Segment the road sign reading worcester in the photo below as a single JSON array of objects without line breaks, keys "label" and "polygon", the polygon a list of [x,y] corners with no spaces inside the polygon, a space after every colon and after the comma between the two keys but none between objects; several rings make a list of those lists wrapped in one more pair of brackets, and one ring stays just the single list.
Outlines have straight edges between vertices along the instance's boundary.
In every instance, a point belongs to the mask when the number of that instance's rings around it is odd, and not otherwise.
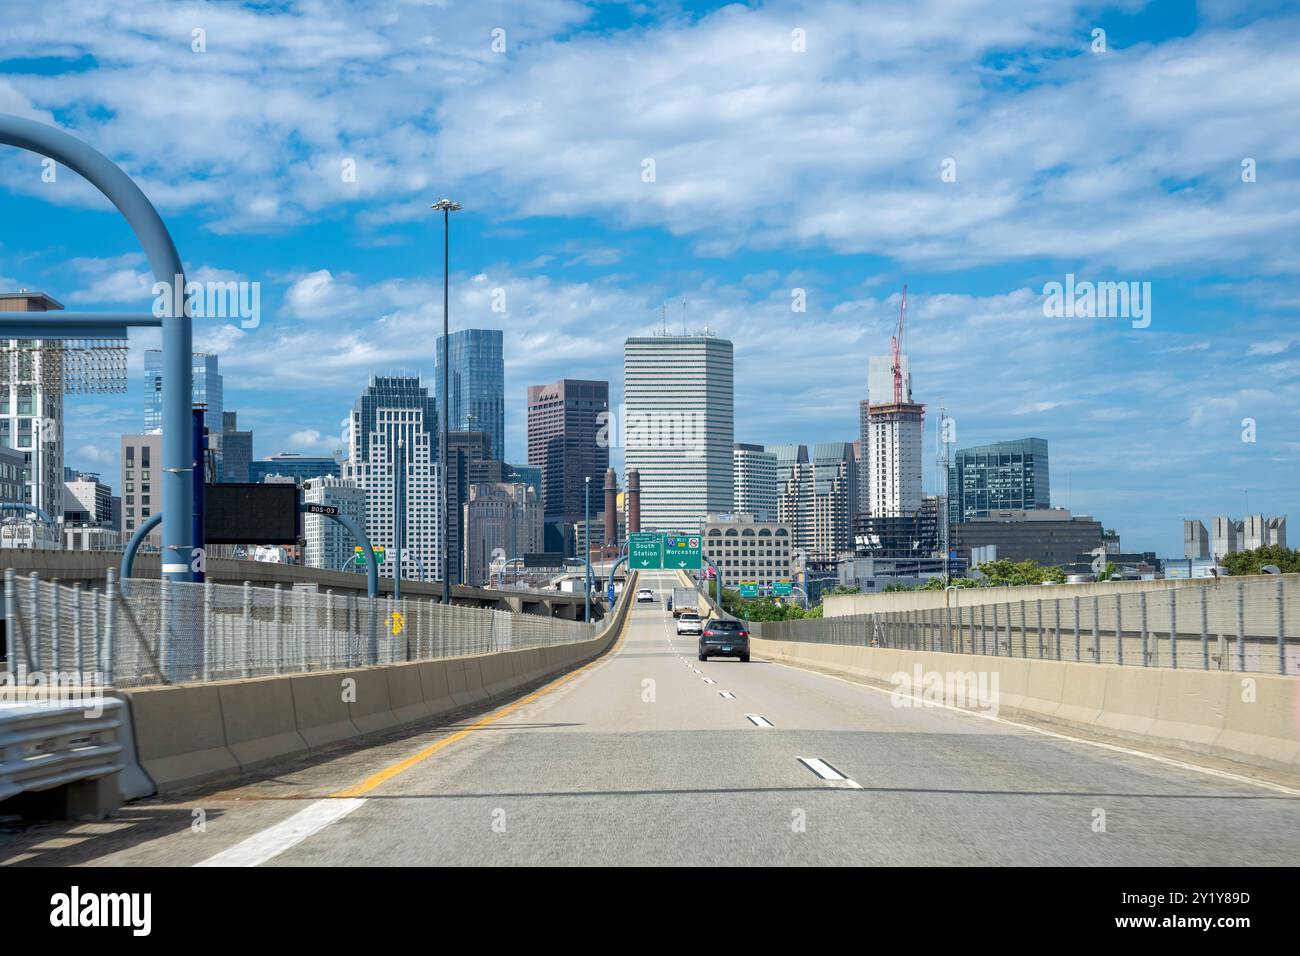
[{"label": "road sign reading worcester", "polygon": [[740,596],[746,598],[753,598],[758,596],[759,590],[757,582],[749,581],[751,582],[741,582],[739,590]]},{"label": "road sign reading worcester", "polygon": [[639,532],[629,535],[629,567],[638,570],[653,570],[662,569],[663,565],[662,550],[662,539],[659,534],[652,532]]},{"label": "road sign reading worcester", "polygon": [[697,534],[669,534],[664,537],[663,567],[673,570],[698,570],[702,565],[701,548],[701,537]]}]

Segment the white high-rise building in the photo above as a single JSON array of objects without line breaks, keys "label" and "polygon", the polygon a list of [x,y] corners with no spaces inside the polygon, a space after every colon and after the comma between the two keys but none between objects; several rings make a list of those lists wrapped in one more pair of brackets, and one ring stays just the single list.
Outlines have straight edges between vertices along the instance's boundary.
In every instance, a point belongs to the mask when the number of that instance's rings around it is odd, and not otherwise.
[{"label": "white high-rise building", "polygon": [[[352,560],[358,543],[342,524],[331,518],[306,513],[303,517],[303,531],[305,542],[305,566],[330,570],[344,570]],[[328,505],[338,507],[341,514],[350,518],[364,528],[366,519],[367,492],[354,481],[331,476],[324,476],[305,480],[302,485],[304,503]]]},{"label": "white high-rise building", "polygon": [[[60,357],[37,347],[11,340],[0,340],[4,350],[0,357],[5,366],[0,372],[0,444],[21,453],[24,459],[22,503],[35,505],[57,522],[64,514],[64,413],[63,376],[60,366],[46,367],[48,363],[57,363]],[[0,311],[36,312],[63,310],[62,304],[43,293],[20,292],[0,294]],[[59,531],[42,527],[41,533],[56,536]]]},{"label": "white high-rise building", "polygon": [[[442,526],[436,402],[415,376],[372,376],[367,390],[357,399],[350,417],[349,458],[343,474],[366,492],[365,529],[373,546],[384,546],[392,556],[395,552],[395,528],[404,528],[402,543],[404,548],[403,577],[418,579],[423,568],[425,580],[441,580],[443,571],[441,559]],[[396,562],[390,558],[384,566],[391,576]],[[395,495],[395,480],[400,481],[405,492]]]},{"label": "white high-rise building", "polygon": [[869,361],[868,406],[865,418],[866,433],[862,437],[865,444],[864,469],[868,490],[866,501],[871,515],[888,517],[912,515],[922,507],[922,456],[925,406],[912,401],[910,372],[906,356],[901,356],[902,388],[900,402],[894,402],[892,359],[873,355]]},{"label": "white high-rise building", "polygon": [[626,469],[639,469],[641,527],[646,529],[694,531],[706,514],[733,512],[733,452],[734,418],[733,345],[706,331],[702,334],[631,337],[625,341],[623,438]]},{"label": "white high-rise building", "polygon": [[759,445],[736,443],[733,448],[734,490],[734,511],[752,515],[755,520],[761,522],[775,521],[777,517],[777,456]]}]

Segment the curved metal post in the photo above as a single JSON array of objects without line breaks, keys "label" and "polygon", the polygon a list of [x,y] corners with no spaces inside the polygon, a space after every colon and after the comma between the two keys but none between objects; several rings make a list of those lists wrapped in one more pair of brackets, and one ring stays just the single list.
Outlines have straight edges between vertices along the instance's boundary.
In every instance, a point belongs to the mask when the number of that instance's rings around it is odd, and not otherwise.
[{"label": "curved metal post", "polygon": [[168,303],[162,323],[163,369],[163,472],[162,483],[163,517],[162,575],[176,581],[191,581],[193,504],[192,465],[192,326],[185,291],[184,269],[174,243],[160,215],[134,181],[112,161],[86,143],[54,127],[6,114],[0,114],[0,144],[15,146],[54,160],[82,176],[105,196],[124,217],[140,243],[156,279],[170,294],[160,297]]},{"label": "curved metal post", "polygon": [[319,517],[331,518],[339,523],[351,533],[356,541],[362,547],[367,563],[367,584],[368,596],[372,598],[378,597],[379,593],[377,562],[370,541],[361,526],[350,517],[342,513],[334,514],[321,514],[309,510],[309,505],[302,502],[299,506],[299,511],[304,514],[315,514]]}]

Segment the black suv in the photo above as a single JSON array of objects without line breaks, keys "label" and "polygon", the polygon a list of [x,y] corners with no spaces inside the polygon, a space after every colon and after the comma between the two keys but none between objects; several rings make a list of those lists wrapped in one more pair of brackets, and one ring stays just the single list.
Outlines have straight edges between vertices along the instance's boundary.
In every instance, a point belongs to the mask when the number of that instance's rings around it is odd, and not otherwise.
[{"label": "black suv", "polygon": [[750,661],[749,634],[742,621],[712,618],[704,624],[698,644],[698,659],[704,661],[713,656],[737,657],[743,662]]}]

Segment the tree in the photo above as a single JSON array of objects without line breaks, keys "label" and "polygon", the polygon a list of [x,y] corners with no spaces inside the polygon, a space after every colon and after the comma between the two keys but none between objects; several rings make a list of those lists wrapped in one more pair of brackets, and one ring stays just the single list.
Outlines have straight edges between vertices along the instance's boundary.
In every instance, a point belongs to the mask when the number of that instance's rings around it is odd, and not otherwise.
[{"label": "tree", "polygon": [[1221,564],[1232,576],[1243,575],[1262,574],[1264,565],[1275,565],[1284,573],[1300,573],[1300,549],[1293,550],[1281,545],[1268,545],[1253,550],[1230,553],[1222,559]]},{"label": "tree", "polygon": [[1032,560],[1012,562],[1008,558],[981,564],[978,569],[987,577],[989,586],[1005,586],[1038,585],[1046,582],[1065,583],[1065,574],[1061,568],[1053,566],[1043,566]]}]

